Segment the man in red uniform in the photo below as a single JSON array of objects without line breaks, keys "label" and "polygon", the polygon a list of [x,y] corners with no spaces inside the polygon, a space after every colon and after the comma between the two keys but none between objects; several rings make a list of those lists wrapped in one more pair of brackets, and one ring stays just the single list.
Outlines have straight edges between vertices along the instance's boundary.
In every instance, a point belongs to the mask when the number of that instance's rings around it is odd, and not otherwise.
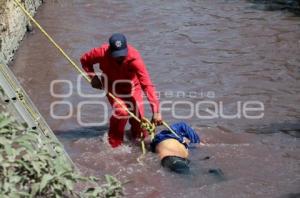
[{"label": "man in red uniform", "polygon": [[[100,89],[105,89],[113,94],[137,116],[141,119],[144,115],[143,98],[143,90],[147,97],[153,113],[152,122],[156,125],[160,125],[162,121],[159,106],[159,102],[155,93],[155,88],[150,78],[145,65],[138,51],[132,46],[127,43],[126,38],[123,34],[115,33],[109,39],[109,43],[93,49],[83,55],[80,60],[83,68],[87,73],[91,79],[91,84],[93,88]],[[112,97],[108,96],[107,97],[113,109],[113,114],[110,119],[110,126],[108,136],[109,143],[112,147],[116,147],[122,144],[126,124],[128,119],[131,126],[131,131],[133,139],[139,138],[142,132],[145,138],[147,136],[147,132],[141,128],[139,123],[134,119],[128,117],[128,114]],[[102,75],[100,79],[95,73],[93,66],[95,64],[99,64],[102,71],[106,78]]]}]

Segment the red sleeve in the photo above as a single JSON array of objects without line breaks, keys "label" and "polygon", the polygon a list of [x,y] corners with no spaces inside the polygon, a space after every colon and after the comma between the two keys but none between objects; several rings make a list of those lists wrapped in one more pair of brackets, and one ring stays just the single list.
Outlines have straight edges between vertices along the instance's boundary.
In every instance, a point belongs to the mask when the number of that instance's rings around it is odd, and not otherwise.
[{"label": "red sleeve", "polygon": [[156,90],[150,78],[149,74],[145,65],[141,57],[138,57],[132,62],[134,66],[135,70],[136,73],[142,88],[147,97],[151,107],[153,113],[155,113],[159,112],[159,101],[156,95]]},{"label": "red sleeve", "polygon": [[99,48],[94,48],[88,52],[84,53],[81,58],[80,60],[82,67],[89,77],[92,78],[96,75],[94,71],[93,65],[97,63],[100,63],[102,58],[104,55],[104,51],[101,47]]}]

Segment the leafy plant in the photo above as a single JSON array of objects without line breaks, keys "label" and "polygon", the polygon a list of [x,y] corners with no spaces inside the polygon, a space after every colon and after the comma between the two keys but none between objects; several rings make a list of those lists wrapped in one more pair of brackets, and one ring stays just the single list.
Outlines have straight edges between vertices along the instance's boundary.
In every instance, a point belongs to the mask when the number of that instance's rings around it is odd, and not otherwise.
[{"label": "leafy plant", "polygon": [[[99,179],[92,177],[85,177],[81,176],[76,172],[71,164],[66,162],[66,159],[62,151],[58,153],[49,151],[49,146],[56,147],[56,150],[62,150],[59,144],[50,140],[43,140],[41,145],[40,135],[35,131],[27,129],[6,113],[0,113],[0,198],[37,197],[53,197],[57,198],[62,197],[121,197],[123,189],[120,181],[113,177],[106,175],[106,179],[107,183],[99,187],[96,182]],[[74,185],[78,182],[87,182],[96,187],[87,188],[84,192],[76,192],[74,189]]]},{"label": "leafy plant", "polygon": [[102,185],[102,188],[87,188],[89,189],[85,190],[84,195],[89,198],[96,197],[118,197],[122,195],[122,190],[123,190],[121,182],[116,179],[116,178],[109,175],[107,175],[105,176],[107,184]]}]

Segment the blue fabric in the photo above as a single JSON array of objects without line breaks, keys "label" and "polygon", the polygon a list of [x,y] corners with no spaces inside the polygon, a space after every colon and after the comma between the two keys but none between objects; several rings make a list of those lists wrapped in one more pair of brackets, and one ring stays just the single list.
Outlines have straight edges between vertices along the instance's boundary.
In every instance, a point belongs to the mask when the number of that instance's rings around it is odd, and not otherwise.
[{"label": "blue fabric", "polygon": [[[178,137],[168,130],[164,130],[156,134],[150,145],[151,147],[152,152],[155,152],[155,149],[156,145],[165,140],[170,138],[178,140],[181,143],[183,143],[184,137],[188,138],[190,141],[190,143],[200,143],[200,138],[196,132],[189,126],[184,122],[180,122],[173,124],[170,126],[171,128],[179,137]],[[185,144],[184,144],[186,147],[187,148],[190,146]]]}]

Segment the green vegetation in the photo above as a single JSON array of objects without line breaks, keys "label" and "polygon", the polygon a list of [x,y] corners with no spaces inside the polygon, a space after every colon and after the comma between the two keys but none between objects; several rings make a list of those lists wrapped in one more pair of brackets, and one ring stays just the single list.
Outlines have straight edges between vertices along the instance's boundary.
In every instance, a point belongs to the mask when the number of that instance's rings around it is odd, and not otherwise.
[{"label": "green vegetation", "polygon": [[[56,145],[56,147],[62,149],[58,143],[54,142],[41,142],[39,135],[36,131],[26,129],[26,127],[20,124],[8,114],[4,113],[0,113],[0,198],[37,197],[121,197],[123,189],[120,182],[116,178],[107,175],[106,178],[107,183],[100,187],[96,184],[97,178],[80,176],[74,169],[71,164],[67,163],[63,152],[53,153],[49,151],[49,145]],[[81,183],[92,186],[81,192],[75,192],[74,187],[78,182]]]}]

